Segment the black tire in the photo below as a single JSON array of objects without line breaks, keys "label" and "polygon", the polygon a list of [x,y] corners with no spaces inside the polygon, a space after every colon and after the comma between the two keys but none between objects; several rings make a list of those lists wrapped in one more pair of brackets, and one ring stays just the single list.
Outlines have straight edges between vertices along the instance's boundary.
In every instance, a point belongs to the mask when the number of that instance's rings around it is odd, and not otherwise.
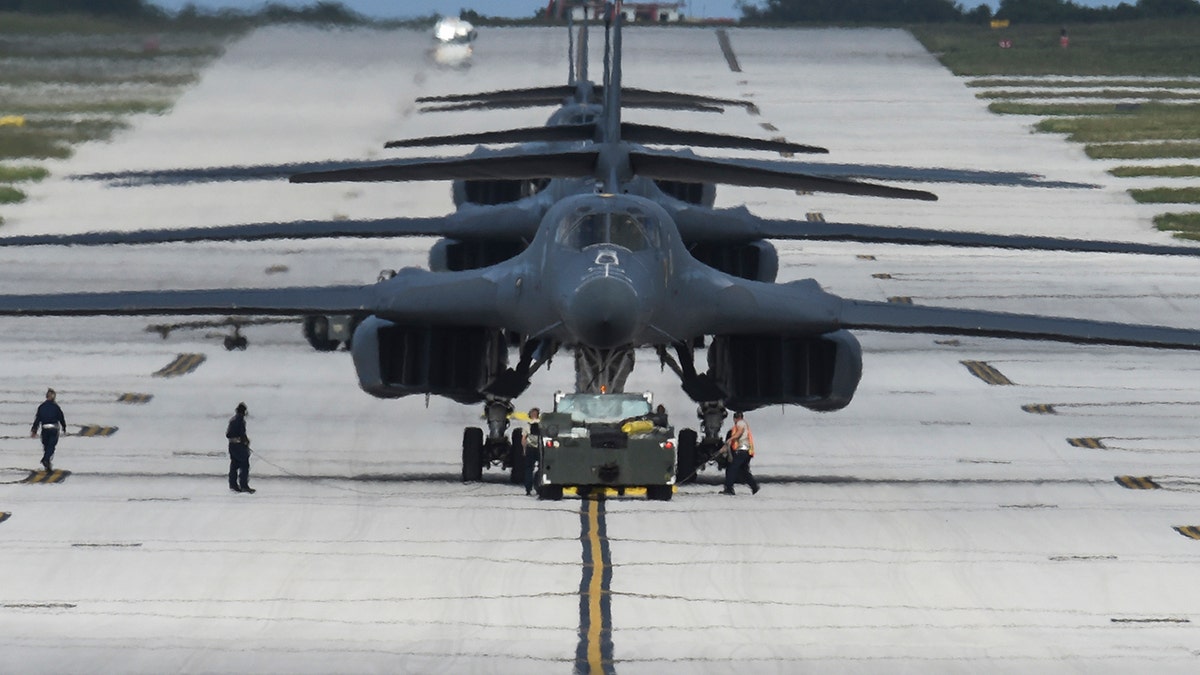
[{"label": "black tire", "polygon": [[338,340],[332,340],[328,338],[329,326],[328,317],[321,315],[310,315],[303,318],[303,334],[312,347],[318,351],[327,352],[336,350],[340,344]]},{"label": "black tire", "polygon": [[646,495],[649,500],[664,501],[669,501],[673,495],[673,490],[671,485],[654,485],[646,487]]},{"label": "black tire", "polygon": [[684,429],[679,432],[677,440],[677,452],[676,483],[680,485],[694,482],[698,465],[696,451],[697,434],[695,430],[689,429]]},{"label": "black tire", "polygon": [[522,442],[524,434],[521,430],[517,429],[512,432],[511,437],[511,443],[509,452],[510,480],[510,484],[523,484],[525,475],[525,456]]},{"label": "black tire", "polygon": [[462,479],[464,483],[482,481],[483,467],[482,459],[483,437],[483,429],[476,427],[469,427],[464,429],[462,448]]},{"label": "black tire", "polygon": [[545,500],[560,501],[563,497],[563,485],[541,485],[536,488],[539,500]]}]

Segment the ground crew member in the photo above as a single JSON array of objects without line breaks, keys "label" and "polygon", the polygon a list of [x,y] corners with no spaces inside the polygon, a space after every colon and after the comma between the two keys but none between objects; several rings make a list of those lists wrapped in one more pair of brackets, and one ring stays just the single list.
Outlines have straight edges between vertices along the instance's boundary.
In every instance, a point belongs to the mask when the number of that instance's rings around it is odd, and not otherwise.
[{"label": "ground crew member", "polygon": [[733,416],[734,422],[729,441],[731,456],[730,462],[726,469],[724,488],[721,494],[734,495],[734,482],[743,482],[749,485],[753,495],[758,492],[760,486],[751,473],[749,465],[754,453],[753,437],[749,427],[745,420],[742,412],[735,412]]},{"label": "ground crew member", "polygon": [[230,491],[252,493],[257,492],[248,485],[250,442],[246,434],[245,416],[247,412],[246,403],[239,403],[235,410],[235,416],[231,418],[227,427],[226,436],[229,444],[228,448],[230,457],[229,482]]},{"label": "ground crew member", "polygon": [[649,418],[653,423],[657,427],[665,428],[669,427],[667,411],[664,405],[659,404],[654,413],[651,414]]},{"label": "ground crew member", "polygon": [[534,484],[534,466],[539,457],[538,446],[540,431],[540,410],[536,408],[531,408],[528,414],[529,420],[529,426],[522,438],[522,448],[525,474],[524,481],[527,496],[531,495]]},{"label": "ground crew member", "polygon": [[35,414],[35,419],[31,428],[31,437],[36,437],[40,430],[43,449],[43,455],[41,463],[47,472],[52,471],[52,460],[59,437],[60,432],[66,433],[65,417],[59,405],[55,402],[56,394],[55,390],[51,388],[46,391],[46,400],[39,405]]}]

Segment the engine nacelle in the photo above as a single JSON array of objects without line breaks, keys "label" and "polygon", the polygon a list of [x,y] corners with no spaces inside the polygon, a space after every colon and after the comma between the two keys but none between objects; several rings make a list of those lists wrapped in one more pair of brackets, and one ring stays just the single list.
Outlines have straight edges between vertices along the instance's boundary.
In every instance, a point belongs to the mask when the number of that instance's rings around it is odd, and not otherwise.
[{"label": "engine nacelle", "polygon": [[771,405],[785,404],[798,405],[817,411],[830,411],[842,408],[849,404],[856,390],[862,374],[862,349],[856,338],[844,329],[816,337],[791,337],[776,335],[720,335],[713,338],[708,351],[709,375],[726,395],[725,406],[734,410],[749,410]]},{"label": "engine nacelle", "polygon": [[698,183],[655,179],[654,182],[658,189],[669,196],[689,204],[699,205],[710,209],[715,201],[715,194],[716,186],[712,183]]},{"label": "engine nacelle", "polygon": [[689,252],[700,262],[728,274],[745,279],[770,283],[776,280],[779,267],[779,259],[777,249],[769,242],[762,239],[750,242],[737,244],[700,242],[690,245]]},{"label": "engine nacelle", "polygon": [[485,400],[483,390],[506,369],[508,353],[504,331],[490,328],[455,326],[418,326],[400,325],[371,315],[363,321],[354,332],[351,351],[361,388],[371,395],[382,398],[394,398],[414,394],[432,394],[446,397],[464,404],[476,403]]},{"label": "engine nacelle", "polygon": [[511,203],[535,194],[545,188],[547,180],[502,179],[490,180],[457,180],[452,182],[452,198],[456,207],[468,203],[482,205],[494,205]]},{"label": "engine nacelle", "polygon": [[429,261],[430,270],[435,272],[471,270],[490,266],[512,258],[524,250],[528,246],[525,242],[518,240],[471,240],[439,239],[430,250]]}]

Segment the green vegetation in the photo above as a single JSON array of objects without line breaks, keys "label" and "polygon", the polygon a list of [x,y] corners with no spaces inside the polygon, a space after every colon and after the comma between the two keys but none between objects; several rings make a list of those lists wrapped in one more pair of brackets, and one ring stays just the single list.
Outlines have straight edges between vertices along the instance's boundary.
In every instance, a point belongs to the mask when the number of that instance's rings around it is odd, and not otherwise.
[{"label": "green vegetation", "polygon": [[1110,115],[1130,112],[1135,108],[1127,106],[1120,106],[1110,103],[1030,103],[1004,101],[989,103],[988,110],[998,114],[1005,114],[1049,116]]},{"label": "green vegetation", "polygon": [[1023,98],[1050,99],[1073,98],[1115,98],[1151,100],[1178,100],[1183,101],[1200,100],[1200,90],[1187,92],[1153,89],[1099,89],[1086,91],[1040,90],[988,90],[977,93],[976,97],[982,99],[1019,99]]},{"label": "green vegetation", "polygon": [[[1131,76],[1192,76],[1200,74],[1200,17],[1181,17],[1170,21],[1161,19],[1074,25],[1069,30],[1069,47],[1064,49],[1060,44],[1061,24],[1013,24],[1007,28],[994,30],[986,25],[930,24],[911,27],[911,32],[955,74],[972,77],[1021,75],[1080,75],[1116,78]],[[1000,48],[1001,40],[1011,41],[1011,48]]]},{"label": "green vegetation", "polygon": [[1189,143],[1120,143],[1085,145],[1085,154],[1094,159],[1149,159],[1172,158],[1200,158],[1200,142]]},{"label": "green vegetation", "polygon": [[1200,204],[1200,188],[1190,187],[1188,188],[1165,188],[1133,189],[1129,191],[1134,200],[1140,203],[1196,204]]},{"label": "green vegetation", "polygon": [[1147,104],[1118,115],[1047,119],[1038,123],[1035,128],[1040,131],[1069,134],[1070,140],[1085,143],[1094,143],[1179,140],[1200,139],[1200,106],[1186,105],[1159,105]]},{"label": "green vegetation", "polygon": [[1175,237],[1185,239],[1200,240],[1200,212],[1186,212],[1184,213],[1172,213],[1159,215],[1154,218],[1154,225],[1159,231],[1173,232]]},{"label": "green vegetation", "polygon": [[[1182,16],[1175,19],[1071,25],[1067,48],[1060,44],[1062,24],[1016,24],[1003,29],[947,24],[915,27],[912,33],[954,73],[974,77],[967,85],[987,89],[977,96],[995,100],[987,107],[997,114],[1035,115],[1044,118],[1033,127],[1040,132],[1066,134],[1071,141],[1084,143],[1087,156],[1096,159],[1200,159],[1200,104],[1186,102],[1200,94],[1200,82],[1179,78],[1200,76],[1200,17]],[[1134,201],[1152,204],[1200,204],[1200,188],[1158,188],[1129,190]],[[1155,217],[1155,227],[1185,238],[1200,239],[1200,213],[1162,213]],[[1177,164],[1152,167],[1125,166],[1112,169],[1113,176],[1200,177],[1200,165]],[[1033,98],[1043,99],[1085,98],[1084,102],[1024,101]],[[1093,76],[1086,80],[1058,78],[1054,76]],[[1136,104],[1117,103],[1112,99],[1139,100]],[[1010,47],[1001,49],[1000,40],[1010,41]],[[1164,79],[1146,80],[1147,75]]]},{"label": "green vegetation", "polygon": [[968,87],[979,88],[1008,87],[1024,87],[1035,86],[1044,89],[1119,88],[1127,89],[1151,87],[1177,89],[1200,89],[1200,81],[1173,79],[1092,79],[1082,80],[1078,79],[1012,78],[996,78],[985,77],[970,80],[966,83]]},{"label": "green vegetation", "polygon": [[1177,178],[1200,177],[1200,165],[1171,165],[1169,166],[1121,166],[1110,169],[1109,173],[1118,177],[1173,177]]},{"label": "green vegetation", "polygon": [[18,203],[24,201],[26,196],[23,192],[10,186],[0,185],[0,204],[9,204]]},{"label": "green vegetation", "polygon": [[0,183],[35,182],[39,181],[47,177],[49,173],[45,168],[30,165],[20,166],[6,166],[0,165]]}]

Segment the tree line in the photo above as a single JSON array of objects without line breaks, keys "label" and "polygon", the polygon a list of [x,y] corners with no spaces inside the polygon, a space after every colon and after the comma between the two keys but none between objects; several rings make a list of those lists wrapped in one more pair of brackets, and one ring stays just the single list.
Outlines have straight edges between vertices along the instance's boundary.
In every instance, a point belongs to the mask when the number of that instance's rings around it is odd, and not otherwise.
[{"label": "tree line", "polygon": [[756,23],[857,23],[984,22],[994,19],[1005,19],[1021,23],[1077,23],[1200,16],[1200,0],[1138,0],[1134,3],[1122,2],[1111,7],[1086,7],[1067,0],[1001,0],[994,13],[989,4],[967,10],[952,0],[738,0],[743,22]]}]

